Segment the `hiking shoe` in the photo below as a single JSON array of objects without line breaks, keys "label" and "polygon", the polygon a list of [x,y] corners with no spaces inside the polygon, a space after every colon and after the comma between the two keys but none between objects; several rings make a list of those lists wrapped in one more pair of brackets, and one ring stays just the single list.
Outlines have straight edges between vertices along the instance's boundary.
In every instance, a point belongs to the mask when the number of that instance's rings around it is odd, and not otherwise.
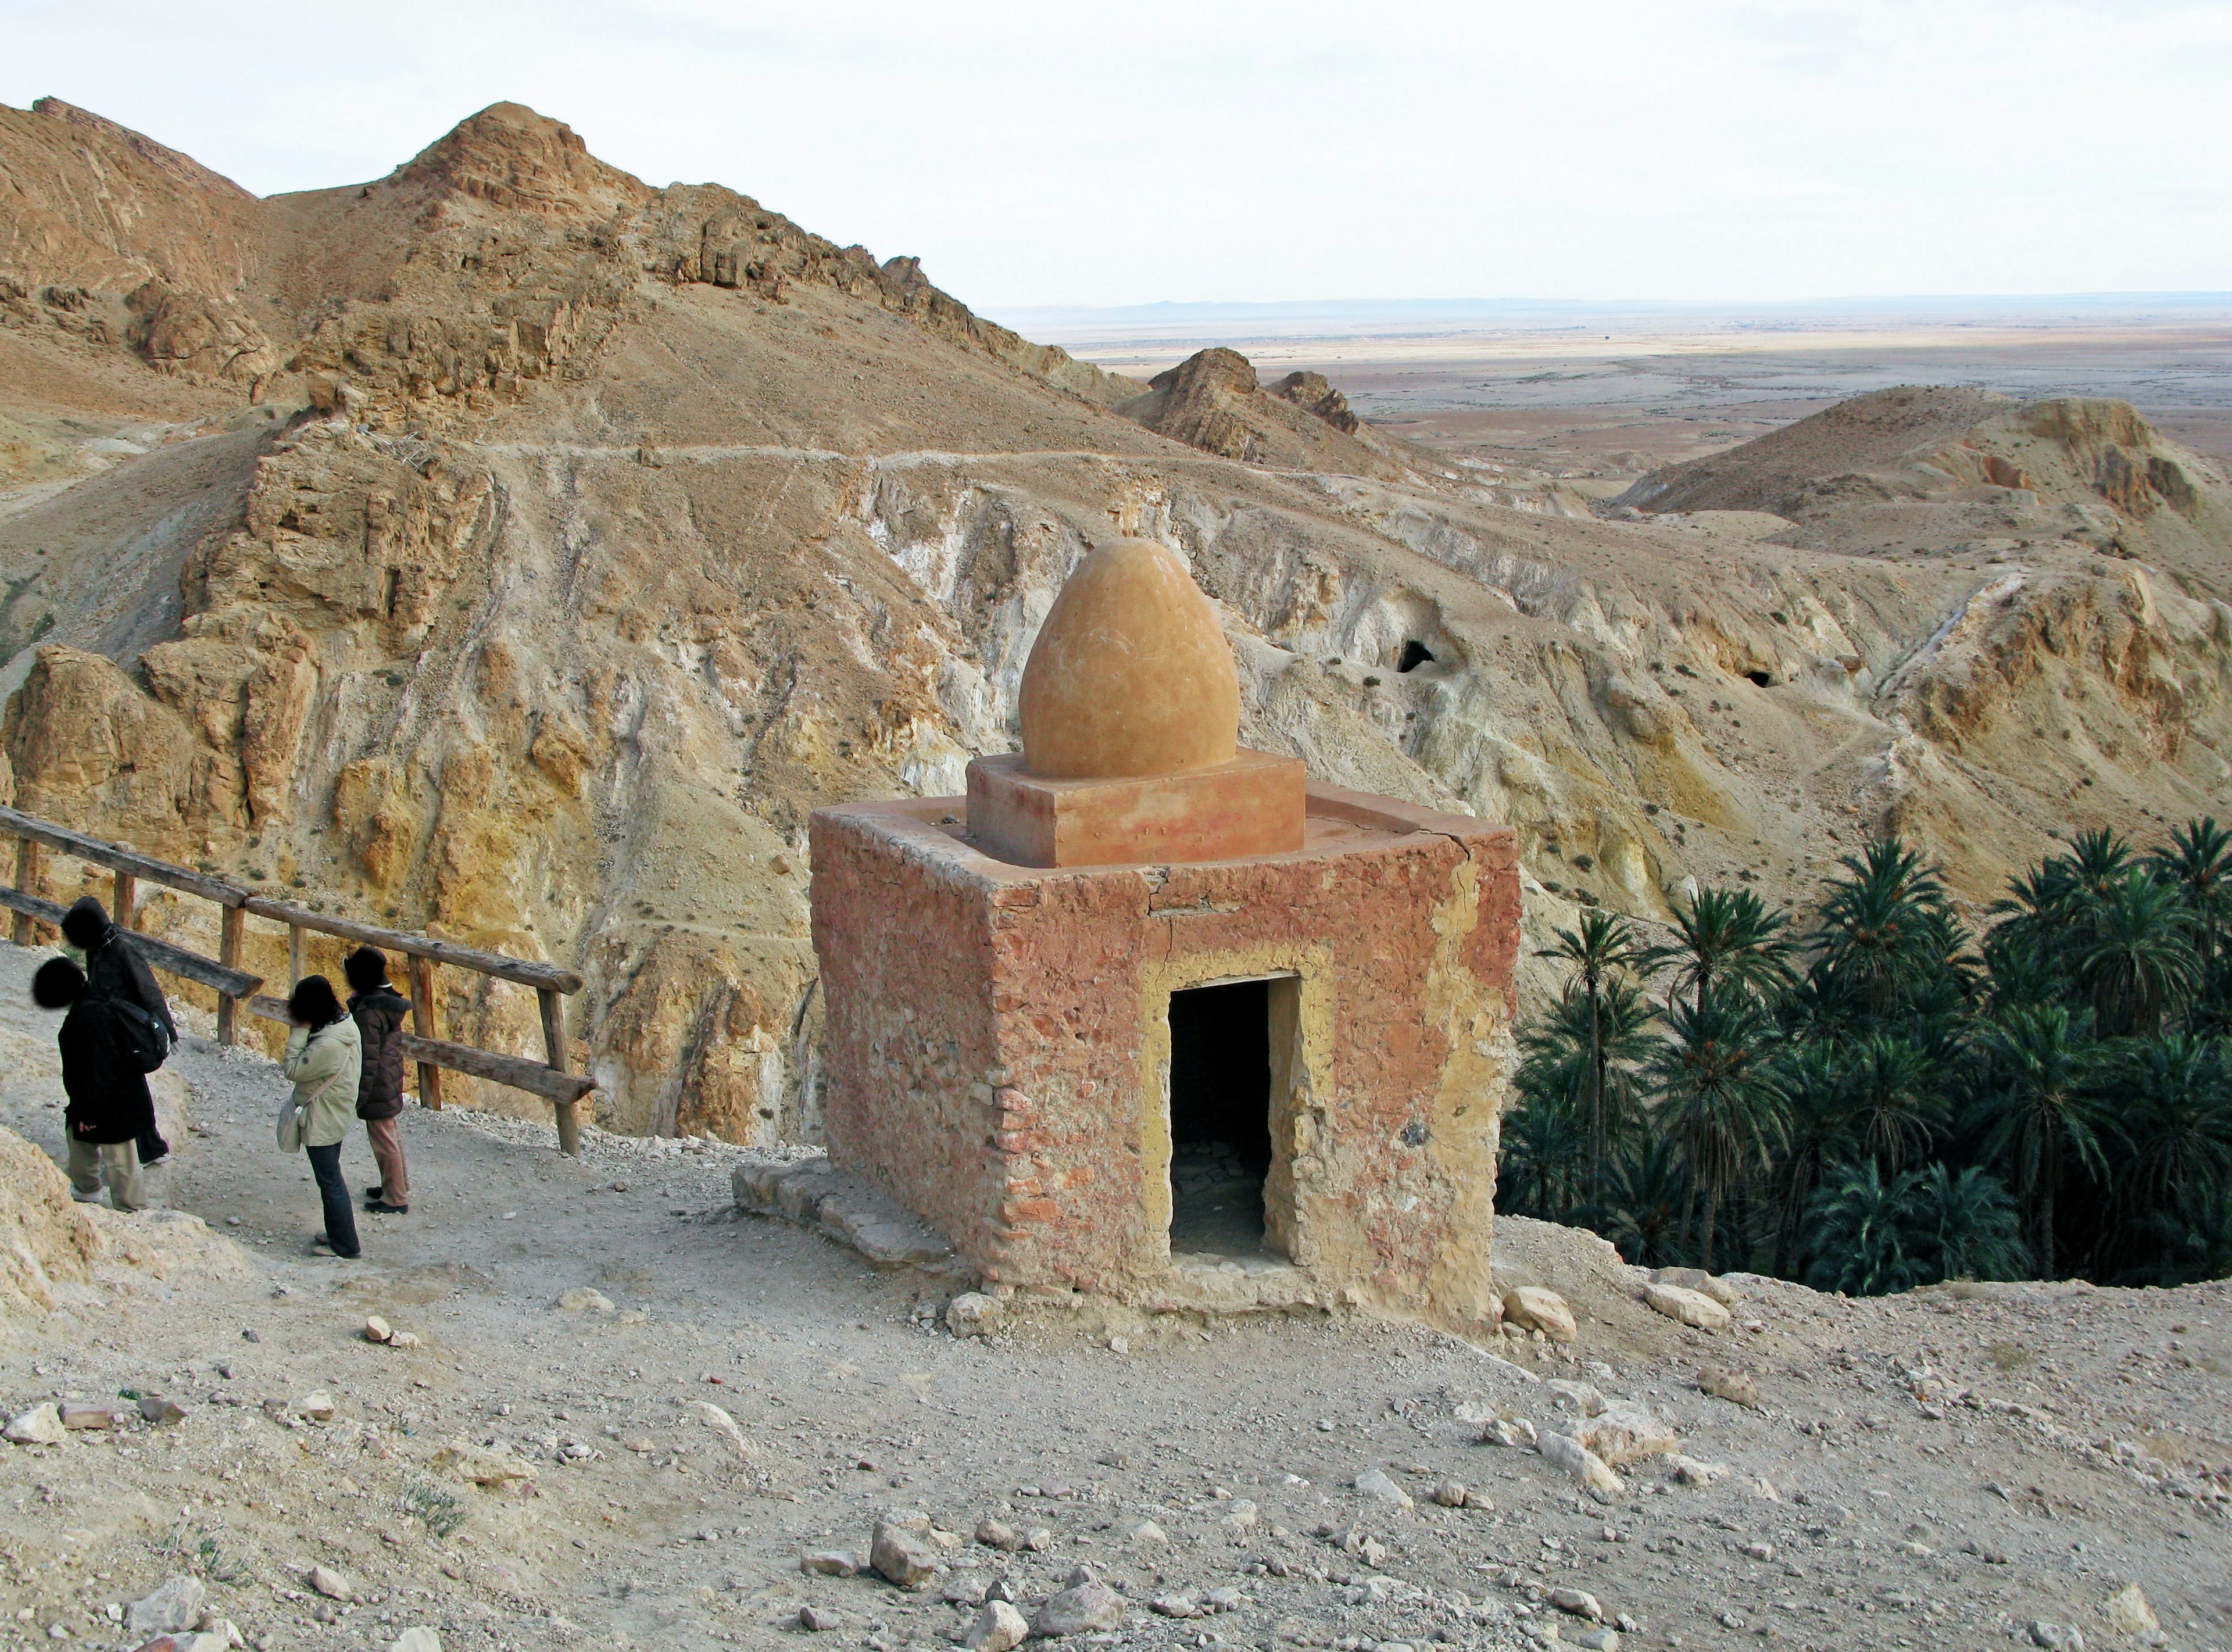
[{"label": "hiking shoe", "polygon": [[363,1189],[363,1196],[369,1202],[376,1202],[382,1200],[384,1189],[382,1185],[374,1185]]},{"label": "hiking shoe", "polygon": [[313,1255],[343,1260],[355,1260],[361,1253],[343,1253],[339,1251],[328,1237],[321,1236],[311,1240],[308,1251]]},{"label": "hiking shoe", "polygon": [[392,1204],[376,1199],[367,1202],[364,1208],[368,1214],[393,1215],[408,1214],[410,1208],[408,1204]]}]

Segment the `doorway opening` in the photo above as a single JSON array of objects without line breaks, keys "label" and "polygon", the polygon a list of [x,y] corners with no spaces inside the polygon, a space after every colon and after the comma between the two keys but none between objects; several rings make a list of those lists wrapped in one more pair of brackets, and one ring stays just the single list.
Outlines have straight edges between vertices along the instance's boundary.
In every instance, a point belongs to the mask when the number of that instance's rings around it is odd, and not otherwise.
[{"label": "doorway opening", "polygon": [[1289,984],[1259,979],[1215,984],[1171,993],[1168,1007],[1171,1035],[1170,1116],[1172,1139],[1171,1251],[1244,1255],[1265,1251],[1265,1183],[1274,1159],[1269,1116],[1273,1099],[1272,988]]}]

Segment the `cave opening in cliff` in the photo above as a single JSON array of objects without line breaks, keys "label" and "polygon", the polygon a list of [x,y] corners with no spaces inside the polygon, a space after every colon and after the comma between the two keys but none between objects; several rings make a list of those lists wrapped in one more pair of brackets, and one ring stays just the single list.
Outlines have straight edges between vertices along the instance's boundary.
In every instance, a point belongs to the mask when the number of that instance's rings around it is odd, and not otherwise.
[{"label": "cave opening in cliff", "polygon": [[1169,1093],[1171,1136],[1171,1251],[1234,1254],[1260,1251],[1265,1241],[1265,1183],[1273,1159],[1271,1127],[1273,988],[1288,983],[1259,979],[1217,983],[1171,993],[1170,1000],[1171,1061]]},{"label": "cave opening in cliff", "polygon": [[1406,640],[1399,656],[1397,666],[1398,674],[1408,674],[1421,665],[1436,662],[1437,656],[1420,641],[1416,638]]},{"label": "cave opening in cliff", "polygon": [[1744,674],[1749,681],[1758,687],[1764,688],[1772,686],[1774,679],[1769,672],[1763,671],[1751,671]]}]

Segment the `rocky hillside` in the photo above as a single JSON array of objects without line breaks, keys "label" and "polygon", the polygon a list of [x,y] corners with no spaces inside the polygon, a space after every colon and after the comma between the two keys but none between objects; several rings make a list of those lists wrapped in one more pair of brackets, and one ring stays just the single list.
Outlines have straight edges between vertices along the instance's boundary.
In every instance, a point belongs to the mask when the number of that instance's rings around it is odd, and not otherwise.
[{"label": "rocky hillside", "polygon": [[[21,807],[384,920],[577,964],[591,981],[574,1029],[611,1128],[763,1138],[813,1134],[817,1001],[806,917],[805,814],[823,801],[957,788],[969,755],[1009,747],[1022,659],[1061,578],[1097,535],[1143,532],[1175,545],[1220,604],[1242,667],[1249,742],[1303,755],[1323,777],[1516,825],[1536,929],[1571,921],[1578,900],[1659,918],[1689,878],[1788,884],[1886,824],[1924,835],[1978,900],[2057,830],[2217,808],[2232,786],[2225,481],[2114,404],[1891,403],[1852,457],[1798,428],[1648,484],[1607,521],[1532,511],[1356,423],[1331,385],[1292,379],[1264,391],[1243,358],[1213,351],[1144,387],[986,324],[905,260],[838,247],[718,185],[652,189],[597,161],[557,122],[498,104],[379,182],[257,201],[146,139],[53,101],[0,114],[0,169],[25,211],[0,243],[0,787]],[[471,1036],[534,1048],[532,1000],[455,982],[445,1024]],[[157,928],[205,921],[159,903]]]}]

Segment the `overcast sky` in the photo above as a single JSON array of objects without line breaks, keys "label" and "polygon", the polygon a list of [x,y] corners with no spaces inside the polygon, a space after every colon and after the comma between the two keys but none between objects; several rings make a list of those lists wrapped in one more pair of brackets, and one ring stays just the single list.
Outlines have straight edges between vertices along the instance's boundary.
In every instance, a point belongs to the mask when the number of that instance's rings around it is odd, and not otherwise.
[{"label": "overcast sky", "polygon": [[1343,297],[1735,298],[2232,288],[2232,4],[2224,0],[1822,0],[1802,5],[1691,0],[1409,0],[1408,3],[1130,0],[1119,4],[659,0],[256,4],[0,3],[0,100],[20,107],[50,93],[137,127],[263,193],[369,179],[386,172],[481,106],[509,98],[572,124],[596,154],[649,180],[729,184],[836,241],[921,256],[933,281],[979,307]]}]

